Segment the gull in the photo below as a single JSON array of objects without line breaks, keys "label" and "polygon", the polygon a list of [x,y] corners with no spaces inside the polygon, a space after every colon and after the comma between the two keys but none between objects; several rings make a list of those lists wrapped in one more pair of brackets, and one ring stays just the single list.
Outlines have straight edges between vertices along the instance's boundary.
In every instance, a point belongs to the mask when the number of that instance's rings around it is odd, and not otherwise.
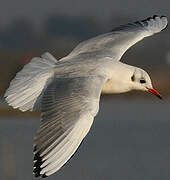
[{"label": "gull", "polygon": [[22,111],[32,111],[40,109],[41,115],[40,127],[36,134],[34,141],[34,168],[33,170],[35,177],[46,177],[58,171],[71,157],[75,152],[89,131],[93,122],[94,118],[98,112],[99,108],[99,103],[101,94],[107,94],[122,93],[134,90],[139,90],[149,92],[155,95],[161,99],[161,96],[157,90],[153,88],[151,80],[147,72],[140,68],[123,63],[119,61],[126,50],[136,43],[144,38],[159,32],[166,28],[168,22],[165,16],[155,16],[146,19],[117,27],[110,32],[87,40],[79,44],[72,52],[62,59],[58,60],[47,52],[40,57],[35,57],[18,72],[15,77],[10,83],[9,87],[6,91],[4,96],[8,104],[14,108],[18,108]]}]

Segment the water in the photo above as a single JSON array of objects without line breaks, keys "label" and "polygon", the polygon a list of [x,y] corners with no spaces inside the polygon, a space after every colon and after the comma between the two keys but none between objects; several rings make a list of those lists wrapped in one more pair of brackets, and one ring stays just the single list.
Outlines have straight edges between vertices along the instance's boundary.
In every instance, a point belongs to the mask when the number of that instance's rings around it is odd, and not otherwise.
[{"label": "water", "polygon": [[[101,101],[100,110],[88,135],[77,152],[69,162],[58,172],[48,178],[48,180],[53,180],[57,179],[62,180],[104,180],[108,179],[123,180],[170,180],[170,173],[169,169],[170,165],[170,114],[170,102],[162,101],[155,99],[149,101],[133,100],[128,99],[124,100],[107,99]],[[32,164],[33,156],[32,150],[33,142],[33,137],[39,125],[38,117],[29,118],[27,117],[18,118],[14,117],[6,118],[0,117],[0,124],[0,180],[31,180],[35,179],[32,174]]]}]

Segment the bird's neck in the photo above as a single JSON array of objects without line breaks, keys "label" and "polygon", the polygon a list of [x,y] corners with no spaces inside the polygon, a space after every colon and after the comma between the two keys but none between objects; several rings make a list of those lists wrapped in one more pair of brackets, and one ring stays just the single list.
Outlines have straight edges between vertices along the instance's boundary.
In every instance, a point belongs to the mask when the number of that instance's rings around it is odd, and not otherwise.
[{"label": "bird's neck", "polygon": [[127,92],[132,90],[133,89],[132,87],[131,78],[134,72],[135,67],[119,62],[120,63],[117,63],[112,67],[111,76],[106,82],[103,87],[102,90],[102,94],[114,94]]}]

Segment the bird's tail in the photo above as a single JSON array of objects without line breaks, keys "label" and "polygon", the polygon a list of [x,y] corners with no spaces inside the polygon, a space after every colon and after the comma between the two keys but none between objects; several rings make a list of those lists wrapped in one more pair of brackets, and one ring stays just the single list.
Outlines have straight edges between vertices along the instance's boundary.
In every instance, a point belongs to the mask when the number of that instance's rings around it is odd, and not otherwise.
[{"label": "bird's tail", "polygon": [[41,58],[37,57],[33,58],[28,64],[24,66],[22,70],[16,74],[15,78],[10,82],[10,86],[9,87],[6,91],[4,96],[8,104],[12,106],[14,108],[18,108],[22,111],[32,110],[30,111],[36,110],[39,105],[40,100],[44,90],[51,81],[53,77],[54,73],[53,68],[54,68],[57,61],[52,55],[48,53],[44,53],[41,57]]}]

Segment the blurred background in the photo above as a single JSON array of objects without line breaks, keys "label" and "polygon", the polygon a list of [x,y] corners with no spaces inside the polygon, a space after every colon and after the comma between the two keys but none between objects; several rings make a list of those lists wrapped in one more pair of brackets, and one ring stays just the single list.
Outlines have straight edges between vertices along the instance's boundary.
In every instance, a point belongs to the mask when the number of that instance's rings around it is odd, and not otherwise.
[{"label": "blurred background", "polygon": [[[29,113],[30,112],[22,113],[9,107],[4,101],[3,95],[10,81],[23,66],[30,61],[32,57],[38,56],[47,51],[51,53],[58,59],[66,55],[80,42],[96,35],[107,32],[119,25],[143,19],[156,14],[170,16],[170,0],[161,1],[155,0],[146,1],[126,0],[112,1],[114,0],[88,0],[84,1],[76,0],[50,0],[46,1],[38,0],[2,0],[0,8],[0,118],[0,179],[5,180],[30,180],[35,179],[32,174],[33,157],[32,148],[34,135],[39,125],[39,112]],[[170,179],[170,143],[169,139],[170,135],[170,109],[170,85],[169,81],[170,71],[170,28],[167,28],[165,31],[145,39],[134,46],[126,52],[122,59],[126,63],[144,68],[151,75],[155,88],[164,96],[164,102],[157,99],[149,94],[142,92],[132,92],[120,95],[104,96],[101,98],[100,111],[96,118],[89,134],[76,154],[61,170],[48,178],[50,180],[58,179],[63,180],[69,179],[80,180],[110,179],[125,180],[151,180]]]}]

